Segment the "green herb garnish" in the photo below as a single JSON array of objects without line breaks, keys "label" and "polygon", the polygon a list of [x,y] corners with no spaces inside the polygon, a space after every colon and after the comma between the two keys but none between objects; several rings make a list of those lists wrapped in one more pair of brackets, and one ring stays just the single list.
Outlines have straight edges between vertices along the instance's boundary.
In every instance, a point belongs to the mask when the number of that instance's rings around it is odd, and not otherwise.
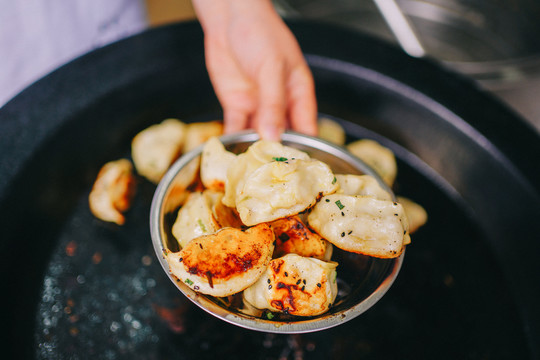
[{"label": "green herb garnish", "polygon": [[332,183],[333,184],[335,184],[337,182],[337,178],[335,177],[334,176]]},{"label": "green herb garnish", "polygon": [[207,232],[206,227],[204,224],[201,219],[197,219],[197,222],[199,226],[203,232]]},{"label": "green herb garnish", "polygon": [[274,314],[272,312],[268,312],[267,311],[266,316],[268,320],[272,320],[274,318]]},{"label": "green herb garnish", "polygon": [[192,284],[193,286],[193,281],[189,280],[191,279],[186,279],[185,282],[186,283],[191,286]]},{"label": "green herb garnish", "polygon": [[273,160],[280,162],[284,162],[288,160],[288,158],[282,157],[272,157]]},{"label": "green herb garnish", "polygon": [[340,202],[342,201],[338,200],[334,203],[338,206],[338,207],[341,211],[345,206]]}]

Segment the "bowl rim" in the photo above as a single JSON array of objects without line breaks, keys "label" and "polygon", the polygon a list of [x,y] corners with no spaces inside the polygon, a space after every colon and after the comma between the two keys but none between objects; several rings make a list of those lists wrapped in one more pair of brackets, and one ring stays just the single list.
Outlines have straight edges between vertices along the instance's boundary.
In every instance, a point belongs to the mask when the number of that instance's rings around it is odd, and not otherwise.
[{"label": "bowl rim", "polygon": [[[399,257],[391,259],[392,263],[388,268],[382,280],[373,292],[362,301],[353,306],[338,312],[329,314],[323,314],[317,317],[310,317],[297,321],[281,322],[264,319],[234,312],[221,306],[207,298],[204,294],[197,293],[186,285],[172,277],[169,271],[169,266],[165,257],[164,238],[165,234],[162,228],[161,223],[164,216],[164,206],[165,197],[173,181],[182,168],[198,157],[202,152],[204,144],[184,154],[178,159],[173,164],[165,174],[157,187],[152,200],[150,212],[150,230],[154,251],[163,269],[169,278],[181,292],[195,304],[208,313],[227,322],[247,329],[272,333],[291,334],[308,333],[332,328],[353,319],[369,309],[383,297],[391,287],[398,275],[402,265],[405,253],[405,248]],[[343,147],[331,143],[322,139],[287,130],[281,136],[281,143],[297,143],[307,146],[311,144],[317,144],[316,149],[326,152],[343,159],[364,173],[375,177],[381,186],[390,193],[395,201],[395,195],[388,185],[381,179],[379,175],[365,163]],[[222,136],[218,138],[225,146],[237,143],[252,143],[260,139],[260,135],[250,130]]]}]

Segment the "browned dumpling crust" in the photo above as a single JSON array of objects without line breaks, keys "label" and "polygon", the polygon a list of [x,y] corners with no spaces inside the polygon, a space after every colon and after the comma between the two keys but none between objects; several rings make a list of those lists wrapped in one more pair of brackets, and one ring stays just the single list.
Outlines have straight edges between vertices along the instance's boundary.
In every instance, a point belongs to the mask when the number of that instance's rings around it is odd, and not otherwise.
[{"label": "browned dumpling crust", "polygon": [[271,259],[274,248],[274,234],[271,228],[266,224],[260,224],[244,231],[234,228],[224,228],[211,235],[202,236],[192,240],[179,252],[166,254],[171,274],[194,290],[205,294],[222,297],[232,295],[242,291],[254,283],[266,269]]},{"label": "browned dumpling crust", "polygon": [[99,219],[121,225],[125,224],[125,218],[123,213],[129,209],[136,187],[136,182],[133,173],[133,167],[130,161],[126,159],[120,159],[120,160],[108,162],[100,170],[89,196],[89,206],[92,213]]},{"label": "browned dumpling crust", "polygon": [[317,234],[312,232],[301,220],[299,216],[293,216],[281,219],[269,223],[275,234],[276,238],[276,247],[274,251],[274,257],[280,257],[287,254],[292,253],[307,257],[311,257],[326,261],[330,260],[332,253],[332,245]]},{"label": "browned dumpling crust", "polygon": [[337,295],[336,272],[337,262],[325,262],[317,259],[300,256],[296,254],[289,254],[271,261],[266,271],[254,285],[245,290],[243,296],[245,301],[257,308],[264,309],[299,316],[314,316],[326,312],[332,305]]},{"label": "browned dumpling crust", "polygon": [[244,228],[245,226],[241,221],[237,212],[235,208],[231,208],[223,204],[222,200],[221,202],[222,196],[219,200],[214,203],[212,210],[213,215],[220,227],[225,227]]},{"label": "browned dumpling crust", "polygon": [[190,193],[196,191],[202,191],[203,188],[199,181],[199,171],[200,157],[197,157],[192,160],[179,172],[171,183],[167,201],[164,208],[165,213],[171,212],[177,209],[178,207],[183,205],[188,198]]}]

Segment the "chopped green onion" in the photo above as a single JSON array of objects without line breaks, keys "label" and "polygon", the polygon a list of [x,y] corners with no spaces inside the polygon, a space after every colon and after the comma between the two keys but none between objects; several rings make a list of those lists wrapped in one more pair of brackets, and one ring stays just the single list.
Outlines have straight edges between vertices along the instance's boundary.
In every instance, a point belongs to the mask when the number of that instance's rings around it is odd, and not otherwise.
[{"label": "chopped green onion", "polygon": [[337,178],[335,177],[334,176],[332,183],[333,184],[335,184],[337,182]]},{"label": "chopped green onion", "polygon": [[267,311],[266,316],[268,320],[272,320],[274,318],[274,314],[272,312],[268,312]]},{"label": "chopped green onion", "polygon": [[341,211],[345,206],[340,202],[342,201],[338,200],[334,203],[338,206],[338,207]]},{"label": "chopped green onion", "polygon": [[197,219],[197,222],[199,226],[203,232],[207,232],[206,226],[204,224],[201,219]]},{"label": "chopped green onion", "polygon": [[191,279],[186,279],[185,282],[186,283],[191,286],[192,284],[193,286],[193,281],[189,280]]},{"label": "chopped green onion", "polygon": [[288,158],[282,157],[272,157],[272,159],[279,162],[283,162],[288,160]]}]

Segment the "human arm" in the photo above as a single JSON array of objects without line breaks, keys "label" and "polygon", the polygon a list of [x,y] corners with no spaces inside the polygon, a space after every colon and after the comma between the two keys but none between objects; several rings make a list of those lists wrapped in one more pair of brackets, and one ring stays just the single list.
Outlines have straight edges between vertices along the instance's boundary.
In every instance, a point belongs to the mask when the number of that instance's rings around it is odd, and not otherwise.
[{"label": "human arm", "polygon": [[276,12],[270,0],[192,0],[205,34],[205,47],[206,65],[213,85],[224,112],[225,132],[230,133],[251,127],[258,131],[264,139],[278,140],[281,133],[287,128],[310,135],[317,135],[317,108],[313,78],[296,39],[292,33]]}]

